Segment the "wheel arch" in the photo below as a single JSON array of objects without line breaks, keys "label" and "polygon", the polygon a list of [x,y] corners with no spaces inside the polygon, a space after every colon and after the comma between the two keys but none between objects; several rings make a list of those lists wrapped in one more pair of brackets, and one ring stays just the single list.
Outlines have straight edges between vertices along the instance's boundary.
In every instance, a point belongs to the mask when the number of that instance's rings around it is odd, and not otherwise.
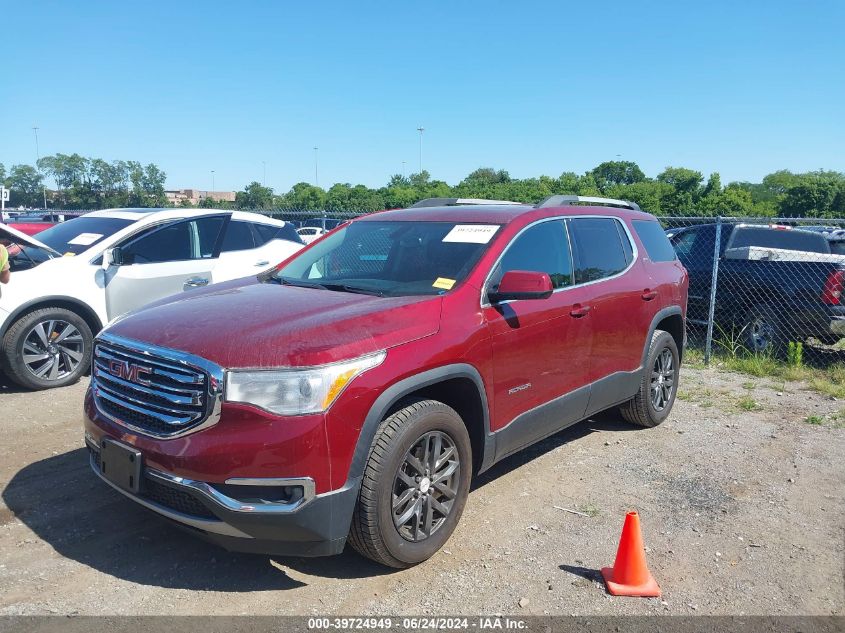
[{"label": "wheel arch", "polygon": [[411,398],[438,400],[455,409],[467,427],[473,452],[474,470],[479,473],[493,464],[495,441],[490,433],[489,410],[485,387],[480,374],[472,365],[459,363],[428,370],[396,382],[381,393],[367,414],[357,441],[346,485],[362,477],[377,430],[382,420],[400,408]]},{"label": "wheel arch", "polygon": [[11,313],[4,323],[0,333],[0,337],[4,337],[11,326],[23,316],[36,310],[54,307],[66,309],[76,313],[84,320],[91,330],[92,336],[96,337],[103,325],[99,317],[91,307],[80,300],[65,296],[47,296],[36,299],[21,305]]},{"label": "wheel arch", "polygon": [[642,358],[642,366],[645,367],[653,333],[657,330],[662,330],[668,332],[674,339],[677,347],[680,361],[683,357],[684,344],[686,336],[685,324],[682,311],[679,306],[671,306],[661,310],[653,317],[644,347]]}]

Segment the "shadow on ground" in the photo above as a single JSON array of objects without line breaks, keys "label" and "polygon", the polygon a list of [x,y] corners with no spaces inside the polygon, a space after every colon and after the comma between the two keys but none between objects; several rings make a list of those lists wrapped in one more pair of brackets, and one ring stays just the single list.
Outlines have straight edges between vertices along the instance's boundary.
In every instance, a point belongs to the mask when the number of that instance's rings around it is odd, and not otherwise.
[{"label": "shadow on ground", "polygon": [[[81,448],[35,462],[17,472],[2,492],[2,497],[11,512],[0,515],[0,524],[11,522],[16,517],[59,554],[106,574],[138,584],[195,590],[230,592],[264,591],[294,589],[307,584],[307,580],[292,577],[301,575],[345,579],[374,576],[393,572],[360,556],[349,547],[341,556],[322,558],[290,558],[231,553],[181,531],[165,520],[135,504],[104,484],[91,472],[86,450]],[[569,428],[499,463],[476,480],[473,494],[490,481],[570,441],[579,439],[595,430],[632,430],[617,415],[607,414]],[[289,576],[286,567],[295,573]]]}]

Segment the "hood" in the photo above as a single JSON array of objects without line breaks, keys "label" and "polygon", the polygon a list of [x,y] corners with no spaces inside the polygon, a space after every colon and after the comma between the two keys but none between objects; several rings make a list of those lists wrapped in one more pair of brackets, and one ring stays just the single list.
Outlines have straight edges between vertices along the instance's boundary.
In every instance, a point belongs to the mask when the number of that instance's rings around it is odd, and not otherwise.
[{"label": "hood", "polygon": [[57,255],[60,255],[55,250],[31,236],[24,233],[14,228],[7,224],[0,223],[0,238],[6,238],[17,244],[39,247]]},{"label": "hood", "polygon": [[318,365],[352,358],[412,341],[436,333],[440,323],[441,298],[437,296],[411,297],[383,297],[288,286],[251,279],[221,284],[197,291],[190,291],[156,303],[115,322],[107,331],[112,334],[194,354],[226,368],[253,368]]}]

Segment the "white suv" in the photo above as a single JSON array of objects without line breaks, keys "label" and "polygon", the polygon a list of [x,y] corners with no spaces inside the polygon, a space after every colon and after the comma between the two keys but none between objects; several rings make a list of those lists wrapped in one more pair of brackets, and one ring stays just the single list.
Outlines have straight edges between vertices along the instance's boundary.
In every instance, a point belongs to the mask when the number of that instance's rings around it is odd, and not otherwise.
[{"label": "white suv", "polygon": [[255,274],[284,260],[304,245],[291,224],[254,213],[183,209],[114,209],[94,212],[56,225],[32,237],[0,224],[0,239],[10,245],[11,282],[3,287],[0,297],[0,365],[8,377],[25,388],[42,389],[74,383],[90,366],[93,336],[108,322],[157,299],[193,288]]}]

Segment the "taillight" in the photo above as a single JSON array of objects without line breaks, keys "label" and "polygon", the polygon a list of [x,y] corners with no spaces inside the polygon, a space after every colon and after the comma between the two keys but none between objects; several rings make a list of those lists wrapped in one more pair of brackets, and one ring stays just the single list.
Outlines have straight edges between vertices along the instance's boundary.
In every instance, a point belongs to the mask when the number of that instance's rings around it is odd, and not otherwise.
[{"label": "taillight", "polygon": [[828,305],[842,305],[843,282],[845,279],[845,271],[839,270],[834,270],[827,278],[824,285],[821,297],[822,302]]}]

